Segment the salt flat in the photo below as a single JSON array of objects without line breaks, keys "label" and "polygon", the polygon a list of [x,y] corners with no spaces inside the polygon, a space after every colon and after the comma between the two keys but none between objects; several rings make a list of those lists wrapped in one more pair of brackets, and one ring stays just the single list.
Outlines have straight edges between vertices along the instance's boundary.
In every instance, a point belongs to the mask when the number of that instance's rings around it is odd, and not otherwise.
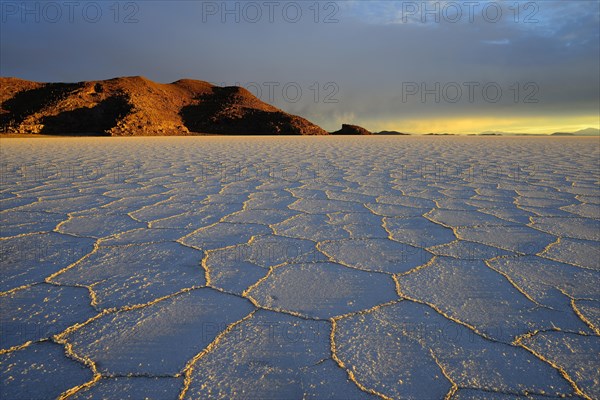
[{"label": "salt flat", "polygon": [[485,137],[174,137],[170,138],[67,138],[1,139],[0,397],[8,399],[57,398],[90,399],[202,399],[358,399],[366,398],[429,399],[600,398],[600,142],[598,138]]}]

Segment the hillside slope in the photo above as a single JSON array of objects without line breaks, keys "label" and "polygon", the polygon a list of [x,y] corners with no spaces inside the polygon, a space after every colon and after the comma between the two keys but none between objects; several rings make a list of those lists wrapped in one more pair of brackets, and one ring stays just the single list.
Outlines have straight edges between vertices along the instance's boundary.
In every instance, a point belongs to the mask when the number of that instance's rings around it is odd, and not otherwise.
[{"label": "hillside slope", "polygon": [[242,135],[265,134],[320,135],[328,134],[323,129],[303,118],[289,114],[263,102],[241,87],[218,87],[202,81],[184,79],[168,84],[160,84],[141,77],[124,77],[100,81],[92,81],[73,83],[41,83],[12,78],[0,78],[0,132],[7,133],[64,134],[88,134],[118,136],[216,134],[238,134]]}]

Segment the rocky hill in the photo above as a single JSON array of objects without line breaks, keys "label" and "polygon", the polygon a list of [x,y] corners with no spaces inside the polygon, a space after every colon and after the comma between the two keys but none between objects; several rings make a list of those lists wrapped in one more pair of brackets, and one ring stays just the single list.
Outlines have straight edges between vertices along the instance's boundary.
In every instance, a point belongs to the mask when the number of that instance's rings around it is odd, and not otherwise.
[{"label": "rocky hill", "polygon": [[168,84],[160,84],[141,77],[124,77],[100,81],[92,81],[73,83],[41,83],[12,78],[0,78],[0,133],[67,134],[88,134],[114,136],[219,134],[252,135],[256,134],[325,135],[326,131],[305,119],[285,112],[263,102],[241,87],[218,87],[202,81],[184,79]]},{"label": "rocky hill", "polygon": [[342,124],[342,128],[340,130],[333,132],[330,133],[333,135],[372,135],[372,133],[366,129],[362,127],[355,125],[346,124]]}]

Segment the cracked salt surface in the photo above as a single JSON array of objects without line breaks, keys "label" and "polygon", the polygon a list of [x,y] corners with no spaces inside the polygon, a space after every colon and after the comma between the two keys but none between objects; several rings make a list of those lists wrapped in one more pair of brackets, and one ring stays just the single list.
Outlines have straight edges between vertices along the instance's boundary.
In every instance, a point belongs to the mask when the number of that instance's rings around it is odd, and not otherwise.
[{"label": "cracked salt surface", "polygon": [[[237,399],[351,399],[366,398],[429,399],[600,398],[600,234],[600,143],[594,138],[510,138],[326,137],[320,138],[200,137],[196,138],[97,138],[1,139],[2,183],[0,190],[0,246],[2,267],[0,278],[0,397],[10,399],[54,398],[91,399]],[[75,174],[56,174],[56,165],[82,166]]]}]

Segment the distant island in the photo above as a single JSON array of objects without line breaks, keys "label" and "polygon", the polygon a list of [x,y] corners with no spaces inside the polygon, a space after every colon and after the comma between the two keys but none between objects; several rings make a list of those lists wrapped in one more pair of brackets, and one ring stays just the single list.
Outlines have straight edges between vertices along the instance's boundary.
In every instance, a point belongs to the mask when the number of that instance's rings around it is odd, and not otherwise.
[{"label": "distant island", "polygon": [[406,133],[397,131],[391,131],[385,130],[383,131],[382,131],[374,133],[376,135],[411,135],[410,133]]},{"label": "distant island", "polygon": [[371,132],[364,128],[356,125],[344,124],[343,124],[341,129],[337,131],[329,133],[335,135],[372,135],[372,132]]}]

